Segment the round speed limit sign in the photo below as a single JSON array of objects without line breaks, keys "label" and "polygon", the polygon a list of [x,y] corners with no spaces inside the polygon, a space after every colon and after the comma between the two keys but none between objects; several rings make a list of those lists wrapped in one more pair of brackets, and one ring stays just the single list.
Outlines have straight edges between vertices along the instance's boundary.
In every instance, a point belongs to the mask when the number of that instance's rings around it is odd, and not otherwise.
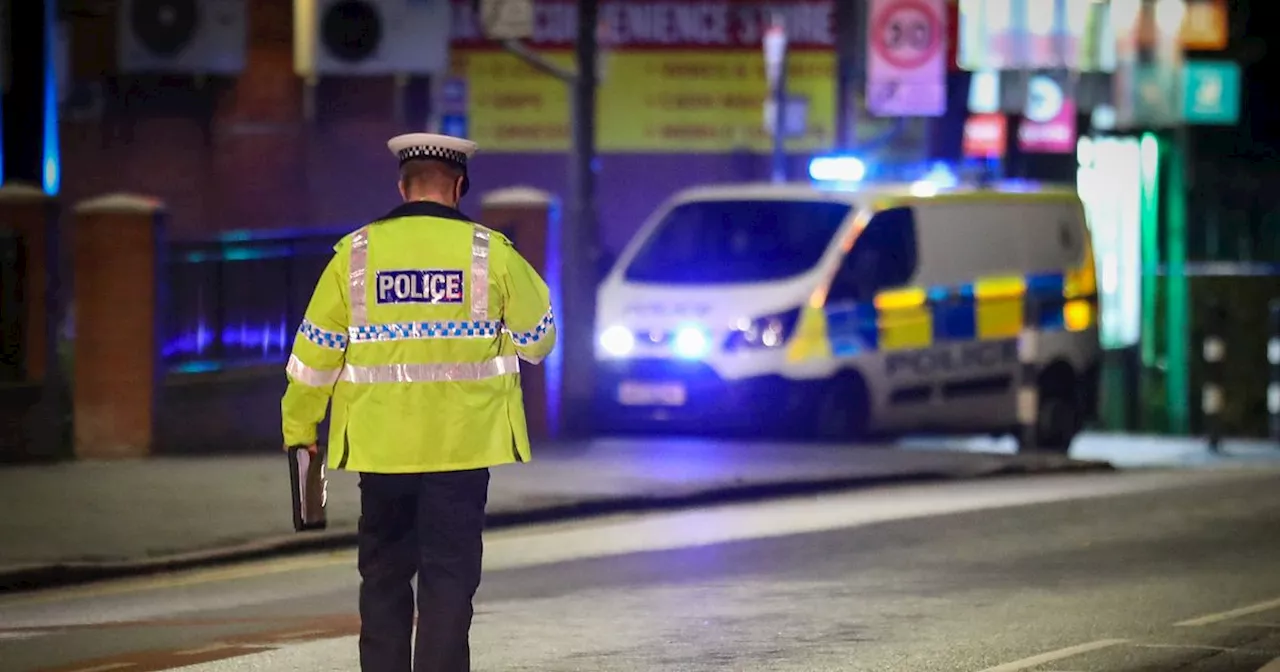
[{"label": "round speed limit sign", "polygon": [[943,36],[942,18],[931,5],[920,0],[890,0],[873,19],[871,25],[872,33],[870,37],[875,53],[889,65],[902,70],[913,70],[922,66],[937,55],[942,46]]}]

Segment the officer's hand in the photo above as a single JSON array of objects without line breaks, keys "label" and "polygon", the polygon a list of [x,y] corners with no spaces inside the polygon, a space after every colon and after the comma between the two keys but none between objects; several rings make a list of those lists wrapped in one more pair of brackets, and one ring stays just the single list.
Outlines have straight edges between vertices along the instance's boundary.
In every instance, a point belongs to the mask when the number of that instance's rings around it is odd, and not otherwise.
[{"label": "officer's hand", "polygon": [[[306,446],[307,451],[313,456],[317,454],[318,450],[318,445],[314,443]],[[287,452],[294,447],[286,444],[283,449],[286,453]]]}]

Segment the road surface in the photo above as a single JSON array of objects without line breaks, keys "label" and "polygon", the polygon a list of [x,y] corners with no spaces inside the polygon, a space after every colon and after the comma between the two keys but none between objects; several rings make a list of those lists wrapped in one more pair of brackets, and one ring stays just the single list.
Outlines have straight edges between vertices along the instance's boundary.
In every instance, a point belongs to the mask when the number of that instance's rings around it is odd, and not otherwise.
[{"label": "road surface", "polygon": [[[487,539],[486,573],[473,634],[475,669],[488,671],[671,670],[1054,672],[1256,672],[1280,656],[1280,469],[1167,470],[1009,479],[879,489],[766,503],[612,518],[494,532]],[[9,671],[109,672],[269,670],[319,672],[357,670],[354,554],[341,552],[0,598],[0,670]]]}]

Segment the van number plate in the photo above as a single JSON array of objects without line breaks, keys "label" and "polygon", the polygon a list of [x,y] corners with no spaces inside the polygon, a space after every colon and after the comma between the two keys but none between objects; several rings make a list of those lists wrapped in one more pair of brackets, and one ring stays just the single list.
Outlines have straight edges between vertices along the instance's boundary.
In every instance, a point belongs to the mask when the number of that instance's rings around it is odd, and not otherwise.
[{"label": "van number plate", "polygon": [[618,400],[622,405],[633,406],[683,406],[687,399],[687,392],[685,386],[680,383],[643,383],[631,381],[625,381],[620,384],[618,391]]}]

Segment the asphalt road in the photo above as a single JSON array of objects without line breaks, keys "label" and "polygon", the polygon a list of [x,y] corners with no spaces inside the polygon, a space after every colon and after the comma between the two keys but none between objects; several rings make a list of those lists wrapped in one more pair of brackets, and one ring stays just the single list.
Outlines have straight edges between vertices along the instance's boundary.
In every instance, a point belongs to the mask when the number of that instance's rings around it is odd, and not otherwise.
[{"label": "asphalt road", "polygon": [[[512,670],[685,670],[1053,672],[1254,672],[1280,656],[1280,469],[1154,471],[1010,479],[882,489],[759,504],[614,518],[496,532],[487,539],[486,575],[473,634],[475,670]],[[0,671],[103,672],[266,670],[321,672],[357,669],[354,556],[344,552],[0,598]]]}]

